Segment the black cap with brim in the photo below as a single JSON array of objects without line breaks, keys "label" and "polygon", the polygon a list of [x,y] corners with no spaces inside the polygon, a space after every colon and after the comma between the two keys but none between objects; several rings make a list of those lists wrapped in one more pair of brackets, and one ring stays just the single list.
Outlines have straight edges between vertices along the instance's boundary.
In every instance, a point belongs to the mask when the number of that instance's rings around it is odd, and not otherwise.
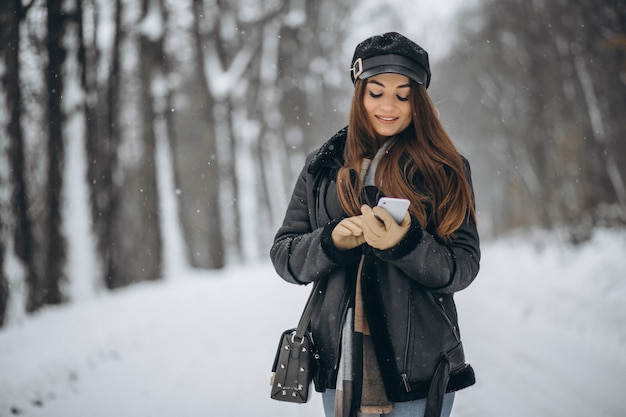
[{"label": "black cap with brim", "polygon": [[384,73],[395,73],[405,75],[414,81],[419,84],[427,85],[428,81],[428,75],[425,69],[416,64],[412,61],[400,55],[386,54],[388,55],[380,55],[362,60],[358,58],[355,62],[353,68],[351,69],[353,82],[357,79],[364,79]]},{"label": "black cap with brim", "polygon": [[396,32],[391,32],[371,37],[357,45],[352,61],[351,76],[353,83],[358,79],[363,79],[383,73],[397,73],[405,75],[414,81],[428,88],[431,77],[428,55],[424,49],[411,40]]}]

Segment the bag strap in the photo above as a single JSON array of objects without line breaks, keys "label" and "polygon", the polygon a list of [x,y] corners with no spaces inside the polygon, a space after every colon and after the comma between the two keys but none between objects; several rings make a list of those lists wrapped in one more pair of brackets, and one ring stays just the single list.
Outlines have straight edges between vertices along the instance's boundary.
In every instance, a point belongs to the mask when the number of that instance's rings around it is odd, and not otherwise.
[{"label": "bag strap", "polygon": [[318,301],[321,295],[319,290],[320,284],[320,280],[315,282],[315,283],[312,289],[301,317],[295,332],[293,336],[293,341],[300,343],[302,340],[304,335],[308,328],[312,315],[314,308]]}]

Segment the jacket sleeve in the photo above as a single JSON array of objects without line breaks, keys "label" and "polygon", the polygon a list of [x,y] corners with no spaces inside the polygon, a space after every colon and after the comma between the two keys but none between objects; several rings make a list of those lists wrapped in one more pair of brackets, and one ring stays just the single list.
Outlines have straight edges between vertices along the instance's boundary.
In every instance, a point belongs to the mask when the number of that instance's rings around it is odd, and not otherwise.
[{"label": "jacket sleeve", "polygon": [[270,253],[270,257],[277,272],[282,278],[289,282],[299,284],[307,284],[325,276],[339,266],[348,264],[358,257],[361,252],[360,248],[347,251],[340,251],[334,247],[331,238],[332,231],[339,219],[318,227],[312,225],[312,212],[316,206],[312,192],[313,184],[308,184],[314,180],[307,172],[305,163],[305,167],[300,174],[297,181],[282,225],[276,233]]},{"label": "jacket sleeve", "polygon": [[[387,250],[374,250],[375,255],[380,259],[397,268],[426,288],[443,293],[452,293],[463,289],[470,285],[479,272],[480,256],[479,238],[476,224],[472,218],[468,215],[461,226],[454,233],[455,237],[449,242],[444,243],[420,227],[417,219],[413,218],[410,229],[402,240],[394,247]],[[466,168],[466,176],[471,189],[472,185],[469,163],[464,160]]]}]

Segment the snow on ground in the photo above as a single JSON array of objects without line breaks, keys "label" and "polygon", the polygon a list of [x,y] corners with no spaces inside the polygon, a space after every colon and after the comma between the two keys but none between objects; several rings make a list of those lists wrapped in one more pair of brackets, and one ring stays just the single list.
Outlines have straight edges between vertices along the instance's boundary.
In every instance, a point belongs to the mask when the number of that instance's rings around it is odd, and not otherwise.
[{"label": "snow on ground", "polygon": [[[185,276],[157,283],[144,283],[84,302],[45,310],[0,332],[0,416],[38,417],[184,416],[323,416],[319,394],[307,405],[282,404],[269,399],[269,373],[280,331],[295,325],[309,290],[282,282],[267,263],[215,272],[188,272]],[[566,246],[555,234],[527,235],[484,243],[481,275],[471,287],[457,296],[467,360],[476,368],[478,383],[474,386],[457,394],[453,416],[617,417],[626,415],[626,251],[626,235],[622,232],[598,231],[591,243],[577,247]]]}]

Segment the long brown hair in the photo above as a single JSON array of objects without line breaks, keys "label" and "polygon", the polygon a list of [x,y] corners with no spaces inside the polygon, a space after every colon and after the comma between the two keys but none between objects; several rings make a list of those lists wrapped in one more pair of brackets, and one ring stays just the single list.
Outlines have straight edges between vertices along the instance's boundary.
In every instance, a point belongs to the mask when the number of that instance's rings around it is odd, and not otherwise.
[{"label": "long brown hair", "polygon": [[[454,231],[460,227],[468,214],[476,222],[472,193],[461,156],[440,122],[436,109],[429,97],[424,86],[411,81],[411,101],[413,113],[413,121],[390,145],[378,163],[375,175],[375,185],[386,196],[407,198],[411,201],[410,210],[424,228],[432,221],[438,237],[446,240],[452,239]],[[386,139],[377,135],[367,118],[363,102],[367,81],[358,79],[356,83],[351,108],[344,154],[344,165],[339,171],[337,177],[337,187],[339,199],[344,210],[351,216],[359,215],[364,193],[364,187],[358,175],[364,158],[372,158]],[[418,174],[423,178],[423,187],[416,188],[414,181]]]}]

